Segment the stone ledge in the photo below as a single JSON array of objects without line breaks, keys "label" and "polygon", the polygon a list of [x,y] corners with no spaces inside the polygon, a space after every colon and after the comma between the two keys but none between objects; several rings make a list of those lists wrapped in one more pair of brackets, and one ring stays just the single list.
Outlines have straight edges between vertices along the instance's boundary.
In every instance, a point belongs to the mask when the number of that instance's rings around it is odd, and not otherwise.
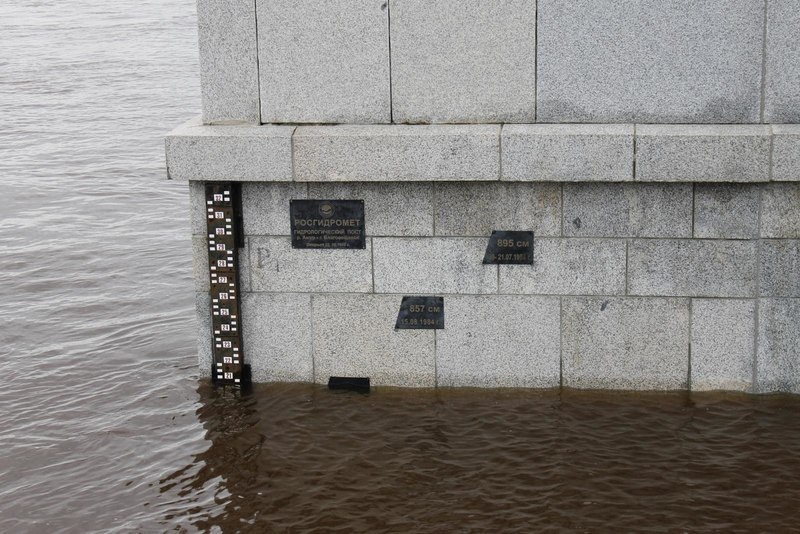
[{"label": "stone ledge", "polygon": [[446,125],[335,125],[331,126],[243,125],[205,126],[195,119],[171,132],[166,139],[167,172],[170,179],[199,181],[310,182],[492,182],[500,180],[514,182],[544,181],[561,182],[735,182],[800,181],[800,125],[608,125],[604,124]]}]

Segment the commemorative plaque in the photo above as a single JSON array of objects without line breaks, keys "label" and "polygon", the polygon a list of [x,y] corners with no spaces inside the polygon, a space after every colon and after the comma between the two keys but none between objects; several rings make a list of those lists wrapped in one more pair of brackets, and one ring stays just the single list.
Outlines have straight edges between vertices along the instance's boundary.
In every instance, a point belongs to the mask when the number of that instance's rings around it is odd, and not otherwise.
[{"label": "commemorative plaque", "polygon": [[403,296],[395,328],[398,329],[444,329],[444,301],[443,297],[422,296]]},{"label": "commemorative plaque", "polygon": [[532,265],[534,261],[534,234],[530,231],[493,231],[490,237],[483,261],[483,264],[523,264]]},{"label": "commemorative plaque", "polygon": [[364,200],[290,200],[290,207],[292,248],[309,249],[365,249]]}]

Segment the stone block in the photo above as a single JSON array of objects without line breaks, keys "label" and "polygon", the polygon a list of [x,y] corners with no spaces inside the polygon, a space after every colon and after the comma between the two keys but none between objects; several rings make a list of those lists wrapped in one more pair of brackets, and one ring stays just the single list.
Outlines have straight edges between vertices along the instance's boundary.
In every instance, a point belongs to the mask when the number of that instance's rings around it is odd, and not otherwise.
[{"label": "stone block", "polygon": [[197,344],[198,366],[199,375],[201,378],[210,379],[213,362],[211,320],[211,314],[210,297],[207,292],[195,292],[195,306],[197,326]]},{"label": "stone block", "polygon": [[715,297],[754,297],[755,291],[756,241],[692,240],[634,240],[629,244],[628,261],[628,293],[634,295]]},{"label": "stone block", "polygon": [[244,361],[251,365],[252,378],[254,382],[313,382],[311,303],[311,294],[292,294],[244,293],[241,306]]},{"label": "stone block", "polygon": [[361,183],[309,183],[309,198],[320,199],[364,199],[365,209],[365,227],[368,236],[433,236],[433,183],[376,183],[365,182]]},{"label": "stone block", "polygon": [[800,31],[800,10],[796,0],[769,0],[768,4],[767,25],[766,66],[764,114],[764,122],[773,123],[800,123],[800,43],[797,36]]},{"label": "stone block", "polygon": [[761,393],[780,392],[800,393],[800,328],[800,299],[762,299],[759,308],[759,338],[757,362],[756,391]]},{"label": "stone block", "polygon": [[491,183],[444,183],[436,185],[436,212],[435,227],[436,235],[488,237],[493,230],[512,230],[533,231],[536,236],[560,236],[561,188],[559,184]]},{"label": "stone block", "polygon": [[684,0],[648,0],[636,2],[613,0],[538,0],[538,81],[537,122],[733,123],[759,122],[763,37],[764,5],[750,0],[709,0],[691,3]]},{"label": "stone block", "polygon": [[613,240],[570,238],[544,238],[535,240],[534,265],[518,265],[500,266],[500,293],[513,294],[578,295],[624,295],[626,290],[625,272],[626,268],[626,244],[624,240]]},{"label": "stone block", "polygon": [[168,178],[176,180],[218,181],[292,181],[292,167],[291,138],[295,127],[287,126],[202,126],[195,120],[174,130],[166,137],[166,157]]},{"label": "stone block", "polygon": [[205,188],[203,182],[193,181],[189,181],[188,186],[190,209],[190,223],[191,231],[193,236],[205,236],[207,229],[207,223],[206,219],[207,215],[206,209]]},{"label": "stone block", "polygon": [[689,299],[655,298],[564,297],[562,315],[562,378],[564,387],[600,389],[643,390],[674,390],[686,388],[689,362]]},{"label": "stone block", "polygon": [[692,237],[692,184],[564,184],[563,199],[563,230],[565,236],[598,237]]},{"label": "stone block", "polygon": [[539,297],[486,295],[449,297],[445,299],[445,329],[436,332],[437,385],[448,387],[525,387],[550,388],[560,386],[560,303],[557,297]]},{"label": "stone block", "polygon": [[295,181],[373,181],[430,181],[499,180],[499,157],[500,125],[436,125],[432,126],[388,125],[363,126],[349,125],[332,126],[312,126],[298,127],[294,137]]},{"label": "stone block", "polygon": [[291,183],[264,183],[250,182],[242,185],[242,210],[244,231],[246,235],[260,235],[287,236],[291,235],[290,226],[290,200],[307,198],[307,184]]},{"label": "stone block", "polygon": [[695,191],[694,222],[694,237],[701,238],[730,239],[751,239],[758,236],[759,197],[759,186],[751,184],[697,184]]},{"label": "stone block", "polygon": [[197,7],[203,123],[214,123],[240,121],[258,124],[260,120],[258,78],[258,67],[255,5],[252,0],[197,0]]},{"label": "stone block", "polygon": [[363,293],[372,291],[371,243],[368,239],[366,249],[344,250],[292,249],[290,237],[270,237],[254,236],[247,239],[250,249],[251,286],[253,291],[279,292],[344,292]]},{"label": "stone block", "polygon": [[616,182],[633,180],[633,152],[634,126],[629,124],[609,125],[583,124],[531,124],[527,125],[505,125],[502,130],[502,180],[517,181],[603,181]]},{"label": "stone block", "polygon": [[781,240],[763,240],[761,245],[760,264],[759,276],[760,276],[759,288],[761,296],[772,297],[800,297],[800,240],[779,239]]},{"label": "stone block", "polygon": [[762,199],[761,228],[761,238],[800,238],[800,183],[771,183],[764,188]]},{"label": "stone block", "polygon": [[313,349],[315,369],[314,381],[318,383],[327,383],[330,376],[358,377],[369,377],[373,386],[387,385],[409,387],[435,387],[435,342],[433,330],[395,330],[395,324],[402,297],[395,295],[314,295],[312,304],[313,310]]},{"label": "stone block", "polygon": [[773,135],[772,181],[800,181],[800,125],[795,124],[791,125],[772,125]]},{"label": "stone block", "polygon": [[638,125],[636,132],[636,180],[646,181],[699,182],[763,182],[769,180],[770,168],[770,130],[769,126],[745,125]]},{"label": "stone block", "polygon": [[426,0],[391,0],[391,51],[393,120],[399,123],[478,123],[535,122],[536,74],[536,0],[508,0],[501,2],[487,2],[480,0],[453,0],[434,2]]},{"label": "stone block", "polygon": [[258,48],[262,121],[269,123],[390,123],[389,29],[387,0],[326,0],[311,2],[298,2],[294,0],[256,0],[258,27]]},{"label": "stone block", "polygon": [[375,293],[395,293],[409,295],[425,295],[458,293],[467,294],[497,293],[497,265],[483,265],[482,260],[488,239],[472,238],[373,238]]},{"label": "stone block", "polygon": [[691,373],[691,390],[696,391],[721,390],[751,391],[753,379],[755,322],[755,301],[734,299],[692,299]]}]

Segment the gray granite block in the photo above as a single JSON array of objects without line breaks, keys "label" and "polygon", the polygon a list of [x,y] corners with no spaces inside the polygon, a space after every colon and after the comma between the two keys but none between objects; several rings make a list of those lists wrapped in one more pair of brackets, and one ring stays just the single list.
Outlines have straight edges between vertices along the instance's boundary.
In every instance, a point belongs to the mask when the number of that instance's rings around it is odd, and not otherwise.
[{"label": "gray granite block", "polygon": [[433,184],[427,183],[309,183],[309,198],[320,199],[351,199],[364,200],[366,235],[377,236],[426,236],[433,235]]},{"label": "gray granite block", "polygon": [[563,228],[565,236],[604,237],[692,237],[692,184],[564,184],[563,199]]},{"label": "gray granite block", "polygon": [[761,229],[761,237],[768,238],[800,238],[800,183],[770,183],[764,189],[762,198]]},{"label": "gray granite block", "polygon": [[328,0],[321,2],[298,2],[294,0],[256,0],[258,27],[258,48],[262,121],[269,123],[390,123],[390,90],[388,8],[385,0]]},{"label": "gray granite block", "polygon": [[502,180],[519,181],[633,181],[633,150],[634,130],[633,124],[606,125],[570,124],[532,124],[528,125],[505,125],[502,130]]},{"label": "gray granite block", "polygon": [[547,297],[485,295],[449,297],[445,299],[445,329],[436,332],[436,353],[438,385],[448,387],[530,387],[543,388],[558,387],[560,383],[560,305],[558,297]]},{"label": "gray granite block", "polygon": [[638,125],[636,132],[636,180],[645,181],[706,182],[760,182],[769,180],[770,140],[771,132],[769,126],[745,125]]},{"label": "gray granite block", "polygon": [[628,293],[634,295],[715,297],[754,297],[755,291],[756,241],[692,240],[634,240],[629,244],[628,259]]},{"label": "gray granite block", "polygon": [[488,239],[472,238],[373,238],[375,293],[427,294],[447,294],[451,293],[474,294],[497,293],[497,266],[481,264]]},{"label": "gray granite block", "polygon": [[194,120],[172,131],[166,138],[166,157],[168,178],[176,180],[220,181],[292,181],[292,167],[291,138],[295,127],[287,126],[203,126]]},{"label": "gray granite block", "polygon": [[753,378],[755,322],[755,301],[734,299],[692,299],[691,373],[691,387],[692,391],[725,390],[751,391]]},{"label": "gray granite block", "polygon": [[772,297],[800,297],[800,240],[778,239],[780,240],[763,240],[761,244],[760,265],[759,277],[760,276],[759,288],[761,296]]},{"label": "gray granite block", "polygon": [[625,295],[626,245],[625,240],[613,240],[570,238],[535,238],[534,265],[516,265],[500,266],[500,293],[513,294],[583,295]]},{"label": "gray granite block", "polygon": [[205,236],[207,228],[207,223],[206,219],[207,215],[206,208],[205,188],[203,182],[193,181],[189,181],[188,186],[190,210],[190,222],[191,232],[193,236],[200,235]]},{"label": "gray granite block", "polygon": [[311,294],[292,294],[244,293],[241,311],[242,319],[243,351],[245,362],[251,365],[252,378],[254,382],[313,382],[311,303]]},{"label": "gray granite block", "polygon": [[307,184],[291,183],[263,183],[249,182],[242,185],[242,211],[244,231],[246,235],[262,235],[287,236],[291,234],[289,205],[292,199],[305,199],[307,195]]},{"label": "gray granite block", "polygon": [[457,2],[431,2],[427,0],[391,0],[391,51],[393,120],[399,123],[472,123],[535,122],[536,64],[536,0],[508,0],[501,2],[488,2],[481,0],[461,0]]},{"label": "gray granite block", "polygon": [[800,181],[800,124],[794,124],[790,125],[772,125],[773,137],[772,174],[772,180],[777,181]]},{"label": "gray granite block", "polygon": [[563,385],[567,387],[601,389],[646,390],[673,390],[686,388],[689,362],[689,299],[654,298],[564,297],[562,315],[562,371]]},{"label": "gray granite block", "polygon": [[768,0],[766,66],[764,114],[764,122],[773,123],[800,123],[800,42],[797,37],[800,32],[800,7],[795,0]]},{"label": "gray granite block", "polygon": [[203,122],[210,123],[240,121],[258,124],[260,120],[258,80],[258,68],[255,5],[253,0],[197,0],[198,35]]},{"label": "gray granite block", "polygon": [[349,125],[332,126],[312,126],[298,127],[294,136],[295,181],[360,181],[499,180],[499,157],[500,125],[436,125],[432,126],[388,125],[363,126]]},{"label": "gray granite block", "polygon": [[366,249],[343,250],[292,249],[290,237],[273,237],[253,236],[248,238],[250,250],[251,286],[253,291],[282,292],[344,292],[363,293],[372,291],[371,243],[368,239]]},{"label": "gray granite block", "polygon": [[395,330],[395,324],[401,301],[401,295],[314,295],[312,303],[313,311],[313,348],[315,371],[314,381],[318,383],[327,383],[330,376],[356,377],[369,377],[373,386],[388,385],[410,387],[435,387],[435,342],[433,330]]},{"label": "gray granite block", "polygon": [[560,236],[561,190],[560,184],[492,183],[443,183],[436,185],[436,211],[435,230],[437,235],[488,237],[493,230],[514,230],[533,231],[536,236]]},{"label": "gray granite block", "polygon": [[538,67],[537,122],[737,123],[759,121],[764,7],[762,2],[746,0],[708,0],[701,2],[688,2],[684,0],[652,0],[635,2],[614,0],[538,0]]},{"label": "gray granite block", "polygon": [[759,186],[751,184],[697,184],[695,191],[694,224],[694,237],[701,238],[734,239],[750,239],[758,236],[759,195]]},{"label": "gray granite block", "polygon": [[210,298],[208,292],[195,292],[195,307],[197,326],[197,346],[198,366],[199,376],[202,378],[210,379],[213,362],[211,313]]},{"label": "gray granite block", "polygon": [[761,393],[776,392],[800,393],[800,327],[800,299],[762,299],[759,308],[759,337],[756,382],[756,391]]}]

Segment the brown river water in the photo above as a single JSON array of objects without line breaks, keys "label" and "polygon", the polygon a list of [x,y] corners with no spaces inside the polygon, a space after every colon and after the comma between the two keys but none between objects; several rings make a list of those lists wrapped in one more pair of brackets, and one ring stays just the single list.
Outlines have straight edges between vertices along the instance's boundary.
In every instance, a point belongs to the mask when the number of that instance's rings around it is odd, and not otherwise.
[{"label": "brown river water", "polygon": [[261,385],[246,393],[216,390],[197,377],[187,186],[164,181],[163,134],[200,111],[194,0],[77,0],[59,3],[36,0],[4,0],[0,5],[0,371],[0,533],[175,532],[800,532],[800,397],[783,396],[594,393],[570,391],[376,390],[366,395],[306,385]]}]

